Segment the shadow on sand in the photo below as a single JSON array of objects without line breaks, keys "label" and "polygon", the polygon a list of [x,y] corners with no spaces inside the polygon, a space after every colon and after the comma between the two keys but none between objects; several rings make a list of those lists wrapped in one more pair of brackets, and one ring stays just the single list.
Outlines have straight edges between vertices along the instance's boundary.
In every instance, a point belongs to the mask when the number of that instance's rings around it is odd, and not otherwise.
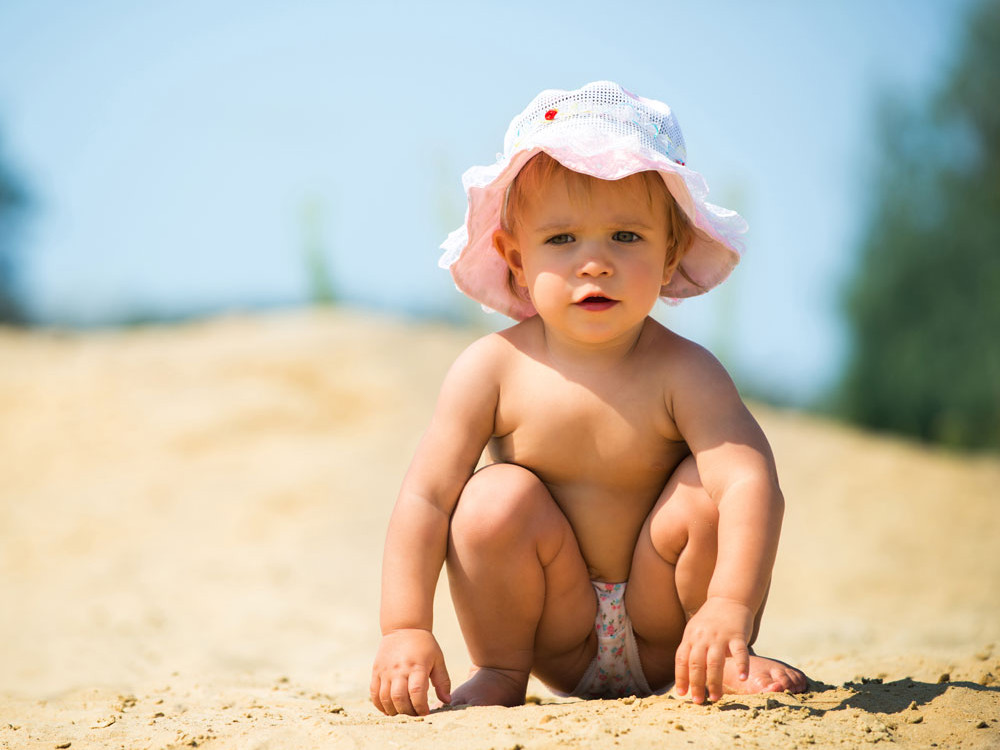
[{"label": "shadow on sand", "polygon": [[[920,682],[908,677],[890,682],[884,682],[880,679],[864,679],[860,682],[847,682],[840,687],[811,680],[808,691],[800,697],[801,703],[791,703],[786,700],[788,696],[778,694],[767,700],[779,703],[784,708],[800,711],[805,715],[821,717],[830,712],[857,709],[867,713],[894,714],[929,704],[950,689],[957,688],[1000,696],[1000,686],[986,686],[970,681],[947,681],[936,683]],[[720,706],[720,710],[732,710],[749,709],[749,705],[738,703],[731,703]],[[844,697],[843,690],[852,691],[851,695]]]}]

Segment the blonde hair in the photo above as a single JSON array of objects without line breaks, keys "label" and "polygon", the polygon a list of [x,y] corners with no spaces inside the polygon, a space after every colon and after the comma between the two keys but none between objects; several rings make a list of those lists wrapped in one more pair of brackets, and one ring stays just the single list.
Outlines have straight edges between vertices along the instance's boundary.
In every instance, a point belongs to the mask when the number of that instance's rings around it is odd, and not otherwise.
[{"label": "blonde hair", "polygon": [[[501,228],[510,233],[514,231],[519,215],[530,195],[535,194],[557,176],[564,178],[570,190],[588,192],[595,177],[576,172],[566,167],[545,152],[539,152],[528,160],[507,188],[501,210]],[[668,230],[668,242],[665,267],[678,272],[690,280],[688,276],[680,266],[680,261],[694,239],[694,230],[688,218],[679,206],[658,172],[644,171],[636,174],[641,178],[641,182],[631,181],[630,186],[635,184],[636,199],[644,198],[650,207],[657,201],[663,201],[667,208]],[[512,272],[508,269],[507,287],[516,296],[526,300],[526,290],[518,286]]]}]

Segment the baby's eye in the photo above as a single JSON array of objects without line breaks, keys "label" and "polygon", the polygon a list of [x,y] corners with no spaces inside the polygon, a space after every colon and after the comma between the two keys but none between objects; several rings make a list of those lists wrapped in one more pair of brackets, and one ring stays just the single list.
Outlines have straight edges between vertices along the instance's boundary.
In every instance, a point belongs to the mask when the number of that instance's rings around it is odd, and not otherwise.
[{"label": "baby's eye", "polygon": [[547,241],[548,244],[560,245],[567,244],[573,241],[573,236],[569,234],[565,233],[552,236]]},{"label": "baby's eye", "polygon": [[612,239],[617,242],[629,243],[638,241],[642,238],[637,234],[632,231],[616,231],[612,236]]}]

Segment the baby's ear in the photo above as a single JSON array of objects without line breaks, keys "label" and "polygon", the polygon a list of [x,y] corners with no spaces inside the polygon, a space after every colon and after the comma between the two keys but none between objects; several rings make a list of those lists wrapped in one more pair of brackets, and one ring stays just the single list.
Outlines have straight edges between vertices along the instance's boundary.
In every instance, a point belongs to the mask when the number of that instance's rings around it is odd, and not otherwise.
[{"label": "baby's ear", "polygon": [[513,275],[516,282],[521,286],[526,286],[522,256],[513,234],[504,229],[499,229],[493,235],[492,239],[494,248],[507,264]]},{"label": "baby's ear", "polygon": [[667,257],[665,261],[661,286],[661,290],[667,286],[677,271],[681,260],[682,254],[678,252],[675,247],[669,247]]}]

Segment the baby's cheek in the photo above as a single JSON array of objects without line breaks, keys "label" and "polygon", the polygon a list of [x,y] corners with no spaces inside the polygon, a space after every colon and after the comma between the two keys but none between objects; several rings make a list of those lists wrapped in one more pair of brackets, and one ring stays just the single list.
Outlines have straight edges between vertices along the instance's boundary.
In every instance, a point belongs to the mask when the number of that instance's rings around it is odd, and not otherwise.
[{"label": "baby's cheek", "polygon": [[537,274],[531,289],[533,298],[537,298],[536,307],[539,301],[543,304],[558,302],[569,293],[567,289],[567,281],[564,275],[555,270],[544,270]]}]

